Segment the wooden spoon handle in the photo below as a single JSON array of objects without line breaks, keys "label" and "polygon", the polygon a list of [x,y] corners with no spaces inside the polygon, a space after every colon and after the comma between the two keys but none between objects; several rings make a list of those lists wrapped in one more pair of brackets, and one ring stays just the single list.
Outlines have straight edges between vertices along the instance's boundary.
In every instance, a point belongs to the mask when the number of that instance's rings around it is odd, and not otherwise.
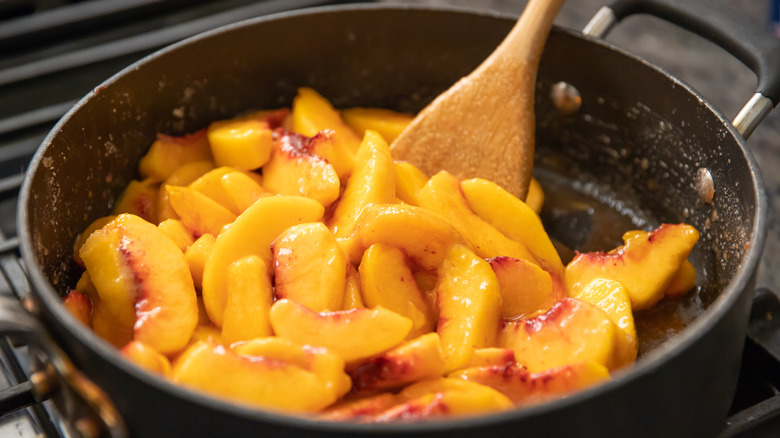
[{"label": "wooden spoon handle", "polygon": [[530,0],[522,15],[506,37],[488,59],[494,57],[511,57],[529,61],[530,64],[536,64],[536,60],[540,58],[550,30],[556,16],[566,0]]}]

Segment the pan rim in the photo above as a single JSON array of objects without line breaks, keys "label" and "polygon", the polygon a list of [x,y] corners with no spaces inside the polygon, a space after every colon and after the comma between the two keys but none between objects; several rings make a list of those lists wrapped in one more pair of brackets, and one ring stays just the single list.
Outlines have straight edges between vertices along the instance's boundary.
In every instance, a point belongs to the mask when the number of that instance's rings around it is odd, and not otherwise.
[{"label": "pan rim", "polygon": [[224,400],[182,387],[162,378],[144,371],[122,358],[118,351],[71,317],[60,303],[59,296],[43,273],[34,256],[28,217],[32,181],[48,148],[57,134],[73,115],[96,95],[100,89],[109,86],[118,79],[154,60],[182,47],[213,36],[271,21],[305,15],[352,11],[408,10],[438,12],[450,12],[512,20],[517,17],[502,13],[459,7],[412,5],[363,4],[317,7],[279,13],[241,21],[205,32],[165,47],[129,65],[93,89],[63,116],[47,135],[31,160],[20,190],[17,218],[21,254],[35,297],[43,302],[55,323],[69,331],[87,348],[100,356],[104,361],[135,379],[187,401],[230,414],[287,427],[344,433],[393,432],[397,433],[460,430],[491,424],[514,422],[581,403],[616,389],[646,374],[653,372],[673,357],[682,353],[713,327],[746,291],[757,269],[764,244],[766,229],[767,196],[757,163],[744,141],[724,115],[705,100],[691,87],[663,69],[607,42],[560,28],[553,30],[603,46],[644,65],[662,75],[698,99],[721,120],[741,150],[751,174],[756,200],[756,208],[749,240],[751,246],[737,271],[712,305],[679,335],[651,351],[631,368],[616,373],[611,381],[561,399],[538,405],[500,413],[427,422],[372,425],[316,420],[262,410]]}]

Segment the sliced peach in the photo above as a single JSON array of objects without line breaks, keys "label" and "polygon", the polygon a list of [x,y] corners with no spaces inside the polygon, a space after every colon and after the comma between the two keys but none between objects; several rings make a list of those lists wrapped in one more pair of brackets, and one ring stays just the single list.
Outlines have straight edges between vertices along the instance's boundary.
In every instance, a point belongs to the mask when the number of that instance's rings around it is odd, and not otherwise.
[{"label": "sliced peach", "polygon": [[588,303],[571,298],[564,298],[553,306],[549,311],[538,316],[506,322],[499,335],[498,346],[513,349],[518,364],[525,366],[530,372],[539,372],[577,362],[592,361],[613,370],[632,361],[626,350],[626,336],[603,311]]},{"label": "sliced peach", "polygon": [[170,375],[174,382],[234,401],[258,407],[293,412],[316,412],[335,402],[339,396],[320,380],[315,373],[285,361],[271,358],[242,356],[221,346],[206,342],[199,342],[188,348],[177,360]]},{"label": "sliced peach", "polygon": [[207,135],[216,166],[228,166],[242,170],[252,170],[257,169],[264,165],[270,157],[273,142],[271,129],[267,123],[254,119],[243,120],[239,119],[231,119],[211,123],[208,128]]},{"label": "sliced peach", "polygon": [[339,197],[340,189],[340,180],[334,168],[328,161],[312,152],[315,144],[327,140],[327,133],[320,133],[313,137],[309,138],[299,134],[283,131],[275,141],[270,161],[263,167],[263,181],[264,189],[275,194],[304,196],[315,200],[327,207]]},{"label": "sliced peach", "polygon": [[501,297],[498,282],[489,264],[461,245],[455,245],[448,251],[439,271],[439,280],[437,286],[438,300],[440,315],[437,331],[441,337],[448,372],[457,369],[468,364],[475,349],[494,346],[500,318]]},{"label": "sliced peach", "polygon": [[153,225],[137,216],[122,214],[88,238],[81,250],[81,256],[102,301],[121,326],[132,326],[135,339],[146,343],[156,350],[164,354],[174,353],[186,345],[197,323],[197,307],[195,290],[184,255],[174,242]]},{"label": "sliced peach", "polygon": [[189,246],[185,252],[185,260],[187,261],[194,284],[197,290],[202,290],[202,281],[204,268],[206,263],[209,258],[216,239],[212,234],[202,234],[193,244]]},{"label": "sliced peach", "polygon": [[233,119],[234,120],[257,120],[265,123],[272,129],[282,127],[291,116],[291,110],[288,108],[280,108],[276,109],[255,111]]},{"label": "sliced peach", "polygon": [[353,155],[357,152],[362,136],[354,132],[343,120],[338,111],[334,109],[328,100],[311,88],[299,88],[297,96],[293,100],[292,112],[293,126],[294,131],[310,137],[325,129],[330,129],[334,131],[340,149]]},{"label": "sliced peach", "polygon": [[239,211],[233,209],[233,203],[230,196],[226,191],[221,179],[229,173],[236,172],[237,169],[226,166],[222,166],[211,170],[205,173],[190,183],[187,187],[204,195],[226,209],[237,215]]},{"label": "sliced peach", "polygon": [[524,260],[503,256],[493,258],[488,260],[495,274],[499,284],[502,298],[501,315],[506,318],[515,318],[541,310],[547,310],[557,301],[553,293],[552,280],[550,274],[535,264]]},{"label": "sliced peach", "polygon": [[387,143],[376,133],[372,131],[367,131],[356,155],[353,173],[347,181],[345,190],[334,211],[330,226],[336,235],[340,237],[349,233],[354,225],[357,217],[366,206],[372,204],[387,204],[395,202],[395,174],[393,161]]},{"label": "sliced peach", "polygon": [[490,366],[469,368],[457,371],[448,377],[459,378],[491,387],[507,396],[515,405],[524,406],[538,403],[569,394],[586,388],[609,379],[609,372],[604,366],[593,362],[580,362],[536,373],[532,373],[522,367],[516,365],[508,366]]},{"label": "sliced peach", "polygon": [[144,369],[148,371],[166,376],[171,373],[171,364],[167,357],[158,352],[148,345],[139,341],[133,340],[123,347],[120,352],[124,357]]},{"label": "sliced peach", "polygon": [[373,108],[350,108],[341,111],[341,115],[347,125],[355,132],[359,134],[369,130],[376,131],[391,144],[413,119],[412,115],[407,114],[385,109]]},{"label": "sliced peach", "polygon": [[157,221],[161,222],[167,219],[178,219],[179,217],[175,212],[169,202],[168,193],[165,188],[166,185],[177,186],[186,186],[190,184],[206,173],[212,170],[215,167],[211,161],[196,161],[184,164],[166,178],[160,186],[156,200]]},{"label": "sliced peach", "polygon": [[575,291],[573,297],[594,305],[606,313],[617,326],[624,331],[628,339],[629,348],[633,351],[633,356],[636,357],[637,347],[637,337],[630,299],[624,287],[616,281],[604,279],[596,279],[584,285]]},{"label": "sliced peach", "polygon": [[219,235],[223,227],[237,219],[235,215],[215,201],[199,192],[187,187],[166,186],[170,202],[174,210],[180,218],[185,227],[194,235],[198,237],[205,234]]},{"label": "sliced peach", "polygon": [[504,348],[490,347],[484,348],[476,349],[469,362],[466,366],[466,368],[479,367],[490,367],[495,366],[500,367],[504,367],[512,365],[516,362],[513,350]]},{"label": "sliced peach", "polygon": [[181,220],[175,219],[167,219],[158,223],[158,228],[167,236],[184,252],[189,246],[193,244],[195,240],[191,232],[186,229]]},{"label": "sliced peach", "polygon": [[74,317],[88,327],[91,327],[92,301],[87,295],[74,289],[69,292],[63,299],[63,305]]},{"label": "sliced peach", "polygon": [[259,357],[282,360],[315,373],[322,383],[339,396],[343,395],[349,391],[352,384],[348,375],[344,373],[345,363],[340,356],[321,347],[313,347],[306,345],[300,345],[279,337],[263,337],[235,344],[231,347],[233,351],[242,356]]},{"label": "sliced peach", "polygon": [[580,253],[567,266],[565,274],[566,290],[571,291],[597,278],[604,278],[617,281],[625,287],[634,310],[642,310],[650,307],[662,298],[673,278],[699,238],[699,232],[693,227],[686,224],[665,224],[651,232],[632,235],[625,241],[625,245],[607,253],[602,252]]},{"label": "sliced peach", "polygon": [[459,180],[444,170],[432,177],[417,193],[417,199],[420,206],[446,217],[465,239],[470,242],[476,254],[483,258],[488,258],[500,256],[507,256],[537,262],[524,245],[505,236],[498,229],[475,214],[470,208],[461,192]]},{"label": "sliced peach", "polygon": [[665,296],[669,298],[677,298],[682,296],[695,287],[697,279],[697,273],[695,268],[691,262],[686,259],[682,264],[671,280],[665,292]]},{"label": "sliced peach", "polygon": [[353,170],[355,161],[355,153],[347,148],[344,142],[340,141],[338,133],[330,129],[324,129],[312,135],[318,140],[311,144],[310,152],[315,155],[324,159],[332,165],[342,183],[347,180]]},{"label": "sliced peach", "polygon": [[362,392],[396,388],[423,379],[440,377],[444,374],[445,366],[441,344],[438,334],[434,333],[428,333],[369,359],[355,366],[349,373],[352,380],[353,392]]},{"label": "sliced peach", "polygon": [[386,309],[379,307],[372,309],[354,309],[343,311],[317,313],[292,301],[281,299],[272,306],[270,314],[271,323],[276,335],[300,344],[324,347],[340,355],[347,362],[363,359],[380,353],[399,344],[411,330],[412,324],[411,320]]},{"label": "sliced peach", "polygon": [[117,320],[108,309],[105,303],[99,300],[93,302],[92,314],[91,322],[93,331],[98,336],[116,348],[120,349],[133,339],[133,324],[125,325],[117,321]]},{"label": "sliced peach", "polygon": [[362,295],[359,274],[356,268],[351,263],[347,263],[347,271],[343,303],[342,308],[346,310],[357,308],[362,308],[366,307]]},{"label": "sliced peach", "polygon": [[80,257],[79,252],[84,243],[91,234],[97,230],[101,228],[113,220],[117,216],[113,215],[101,217],[95,220],[80,234],[78,236],[74,245],[74,261],[81,266],[83,266],[83,263]]},{"label": "sliced peach", "polygon": [[[230,210],[239,214],[244,211],[261,197],[271,195],[262,188],[261,184],[246,173],[238,172],[231,172],[226,174],[220,179],[224,190],[231,202],[231,206]],[[258,178],[261,182],[262,179],[258,174]]]},{"label": "sliced peach", "polygon": [[383,243],[395,246],[403,250],[411,260],[423,269],[429,271],[435,271],[441,263],[448,248],[455,244],[466,244],[466,242],[457,230],[442,215],[420,208],[402,204],[383,205],[378,203],[367,206],[357,218],[354,229],[350,235],[340,239],[343,248],[353,264],[359,263],[365,250],[375,243]]},{"label": "sliced peach", "polygon": [[412,320],[414,326],[407,337],[414,338],[434,330],[435,321],[425,299],[417,286],[412,273],[407,265],[404,253],[398,248],[382,243],[377,243],[368,248],[364,254],[359,267],[362,295],[365,302],[368,307],[382,306]]},{"label": "sliced peach", "polygon": [[523,244],[542,268],[548,271],[554,276],[563,277],[563,267],[560,257],[545,230],[539,217],[534,210],[525,203],[494,183],[483,179],[476,178],[460,182],[460,187],[470,209],[480,217],[495,227],[502,233],[510,238]]},{"label": "sliced peach", "polygon": [[396,180],[396,196],[403,202],[412,205],[418,205],[417,196],[417,192],[428,182],[428,177],[419,169],[410,163],[406,162],[396,161],[394,165]]},{"label": "sliced peach", "polygon": [[366,397],[343,399],[324,410],[318,418],[326,420],[339,421],[360,421],[368,419],[386,410],[399,403],[399,397],[392,393],[386,392]]},{"label": "sliced peach", "polygon": [[275,275],[275,297],[286,298],[297,302],[317,312],[329,310],[341,310],[344,296],[347,262],[340,245],[328,228],[320,222],[292,226],[282,232],[272,245],[273,261],[273,268]]},{"label": "sliced peach", "polygon": [[177,137],[158,134],[157,139],[152,145],[149,150],[139,162],[139,169],[142,177],[148,177],[155,181],[160,182],[165,180],[182,165],[190,162],[207,160],[211,162],[211,154],[205,129],[195,133]]},{"label": "sliced peach", "polygon": [[268,315],[273,299],[273,288],[267,272],[267,267],[261,258],[255,255],[251,255],[236,261],[228,267],[227,278],[227,298],[223,317],[222,338],[227,344],[259,337],[271,336],[272,332]]},{"label": "sliced peach", "polygon": [[217,345],[224,345],[221,335],[221,330],[213,325],[211,324],[199,324],[195,330],[187,348],[199,342],[208,342]]},{"label": "sliced peach", "polygon": [[373,418],[373,422],[404,421],[433,419],[444,416],[461,416],[474,415],[511,409],[513,405],[507,397],[499,392],[487,386],[458,379],[443,378],[435,380],[422,381],[407,388],[400,393],[400,397],[408,401],[392,408]]},{"label": "sliced peach", "polygon": [[91,280],[88,271],[84,271],[78,281],[76,285],[75,290],[89,297],[92,301],[94,306],[96,301],[100,300],[99,296],[95,287]]},{"label": "sliced peach", "polygon": [[525,200],[526,205],[532,209],[535,213],[539,214],[543,206],[545,197],[543,190],[540,184],[537,179],[532,177],[530,181],[528,193]]},{"label": "sliced peach", "polygon": [[156,207],[156,199],[160,184],[149,178],[142,181],[133,180],[128,183],[113,210],[111,215],[117,215],[123,213],[129,213],[139,216],[148,221],[156,223],[157,218]]},{"label": "sliced peach", "polygon": [[317,221],[322,217],[324,209],[321,204],[308,198],[280,196],[273,196],[260,199],[243,213],[216,239],[210,256],[204,267],[202,290],[203,299],[210,318],[217,326],[221,327],[227,295],[226,270],[230,264],[248,255],[259,255],[270,267],[271,259],[271,244],[283,230],[297,224]]}]

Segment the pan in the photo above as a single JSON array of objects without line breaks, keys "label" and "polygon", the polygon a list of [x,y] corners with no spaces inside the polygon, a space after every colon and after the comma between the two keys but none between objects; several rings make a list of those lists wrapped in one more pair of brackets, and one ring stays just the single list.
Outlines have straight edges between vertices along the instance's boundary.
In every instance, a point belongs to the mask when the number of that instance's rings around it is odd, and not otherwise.
[{"label": "pan", "polygon": [[[21,192],[18,222],[22,256],[31,287],[25,313],[15,301],[0,300],[0,330],[29,345],[38,365],[30,390],[37,399],[52,397],[77,431],[90,436],[359,436],[370,434],[417,436],[713,436],[722,430],[736,383],[756,271],[765,235],[766,198],[758,168],[743,141],[777,102],[780,76],[778,44],[714,6],[700,2],[644,1],[620,1],[600,12],[584,34],[554,28],[546,45],[537,85],[537,175],[552,198],[543,216],[556,238],[573,249],[586,250],[612,240],[619,223],[647,229],[662,222],[687,222],[701,231],[701,239],[691,257],[700,278],[697,289],[678,302],[663,303],[658,311],[640,315],[641,357],[633,368],[616,373],[610,382],[557,401],[500,414],[443,421],[378,425],[324,422],[249,409],[178,387],[123,360],[117,351],[71,317],[60,302],[77,277],[71,255],[74,239],[93,219],[108,214],[124,186],[135,177],[136,164],[158,132],[175,135],[196,131],[210,122],[250,110],[289,105],[299,86],[316,88],[338,107],[369,106],[414,112],[481,62],[511,28],[513,17],[464,10],[411,6],[359,5],[292,12],[238,23],[183,41],[139,61],[95,88],[58,122],[33,159]],[[598,38],[622,18],[635,13],[651,13],[698,32],[730,50],[759,74],[758,92],[733,124],[696,92],[666,72]]]}]

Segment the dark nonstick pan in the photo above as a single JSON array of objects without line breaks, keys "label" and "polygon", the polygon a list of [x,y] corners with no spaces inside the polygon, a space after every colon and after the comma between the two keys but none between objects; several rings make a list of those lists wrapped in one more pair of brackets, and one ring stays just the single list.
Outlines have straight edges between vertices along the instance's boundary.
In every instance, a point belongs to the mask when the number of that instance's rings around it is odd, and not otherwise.
[{"label": "dark nonstick pan", "polygon": [[[137,368],[70,316],[59,301],[78,275],[71,258],[74,239],[94,218],[107,214],[124,186],[135,176],[136,163],[159,132],[175,135],[199,130],[211,121],[254,109],[288,106],[298,87],[312,86],[340,107],[360,105],[415,111],[483,60],[513,25],[513,17],[448,9],[375,5],[322,9],[278,15],[229,26],[175,45],[132,65],[93,90],[56,125],[33,160],[21,193],[19,219],[21,250],[33,293],[26,303],[36,319],[21,310],[17,303],[0,301],[0,328],[31,345],[43,364],[40,379],[60,384],[46,392],[38,381],[37,395],[54,397],[76,428],[120,436],[351,436],[372,433],[411,436],[712,436],[722,429],[736,383],[755,274],[764,239],[766,203],[761,177],[739,131],[695,92],[660,69],[597,39],[557,28],[550,35],[539,75],[537,104],[537,170],[552,200],[545,217],[559,240],[579,250],[614,242],[624,226],[649,228],[662,222],[689,222],[702,232],[692,258],[699,274],[699,287],[682,300],[661,304],[661,309],[639,316],[643,339],[642,356],[633,368],[617,373],[609,383],[551,403],[497,415],[425,423],[374,425],[321,422],[248,409],[181,388]],[[730,49],[759,73],[759,91],[765,95],[739,124],[746,134],[777,101],[778,69],[768,60],[778,59],[778,49],[722,14],[691,15],[663,2],[633,1],[617,5],[608,20],[637,12],[651,12],[704,33]],[[573,111],[563,101],[575,88],[581,96],[581,107]],[[592,202],[594,214],[567,199]],[[577,223],[576,232],[562,231]]]}]

